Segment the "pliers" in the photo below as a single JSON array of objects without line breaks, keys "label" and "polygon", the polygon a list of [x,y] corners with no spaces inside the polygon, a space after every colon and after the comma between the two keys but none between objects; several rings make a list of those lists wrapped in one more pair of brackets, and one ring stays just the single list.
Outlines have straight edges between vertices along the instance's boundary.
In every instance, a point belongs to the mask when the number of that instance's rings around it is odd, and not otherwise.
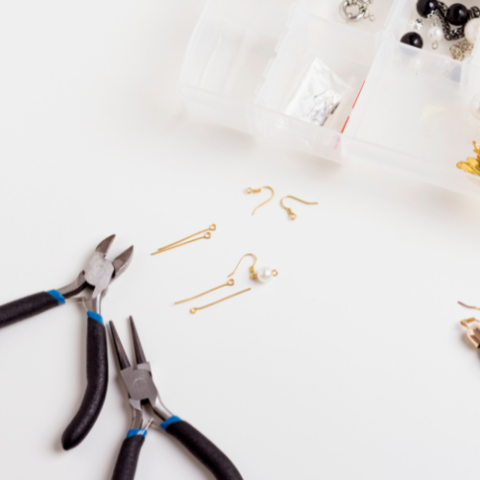
[{"label": "pliers", "polygon": [[83,400],[77,413],[62,435],[62,444],[64,449],[68,450],[78,445],[87,435],[95,423],[102,409],[106,395],[108,380],[108,365],[106,332],[101,313],[101,302],[105,295],[111,281],[123,273],[130,263],[133,253],[133,245],[112,261],[106,260],[106,255],[116,235],[112,235],[101,242],[97,247],[86,269],[80,273],[74,282],[62,288],[38,293],[4,305],[0,307],[0,328],[28,318],[63,304],[68,299],[80,294],[87,309],[88,324],[87,329],[87,352],[86,361],[87,385]]},{"label": "pliers", "polygon": [[[136,362],[136,366],[132,366],[126,354],[113,322],[110,321],[110,329],[120,371],[128,393],[132,416],[131,428],[122,444],[115,467],[112,480],[133,480],[134,478],[140,452],[146,437],[148,428],[154,420],[160,421],[159,425],[162,429],[182,443],[190,452],[195,457],[208,468],[217,480],[242,480],[240,473],[227,456],[202,434],[188,423],[173,415],[165,406],[161,400],[152,378],[150,365],[147,361],[132,317],[130,317],[130,324]],[[148,406],[153,418],[144,428],[144,413],[143,408]]]}]

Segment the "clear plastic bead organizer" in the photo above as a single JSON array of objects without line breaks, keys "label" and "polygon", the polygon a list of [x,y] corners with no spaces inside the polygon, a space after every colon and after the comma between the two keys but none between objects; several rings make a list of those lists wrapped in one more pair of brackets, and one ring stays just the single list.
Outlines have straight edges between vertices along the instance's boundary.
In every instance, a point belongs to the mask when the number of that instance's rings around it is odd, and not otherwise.
[{"label": "clear plastic bead organizer", "polygon": [[[387,167],[454,191],[480,197],[480,178],[458,169],[455,164],[473,155],[473,140],[480,142],[480,121],[468,111],[472,98],[480,93],[480,39],[464,61],[454,60],[449,47],[457,42],[442,39],[437,49],[432,48],[426,25],[420,33],[425,47],[419,49],[400,42],[401,37],[412,30],[413,23],[419,16],[416,11],[416,0],[375,0],[369,9],[376,19],[347,22],[341,14],[339,0],[209,0],[191,38],[185,57],[179,87],[190,115],[272,140],[278,144],[340,163],[356,158]],[[476,5],[473,0],[461,2],[469,8]]]}]

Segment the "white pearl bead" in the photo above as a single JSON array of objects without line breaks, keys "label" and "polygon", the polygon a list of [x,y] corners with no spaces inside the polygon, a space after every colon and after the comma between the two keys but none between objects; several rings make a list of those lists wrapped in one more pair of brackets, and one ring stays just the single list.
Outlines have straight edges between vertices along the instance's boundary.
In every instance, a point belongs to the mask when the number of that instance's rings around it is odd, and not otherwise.
[{"label": "white pearl bead", "polygon": [[470,112],[472,116],[479,120],[480,120],[480,94],[474,96],[471,101],[470,104]]},{"label": "white pearl bead", "polygon": [[465,28],[465,36],[469,43],[473,45],[475,45],[478,38],[480,34],[480,18],[476,18],[471,20],[467,23],[467,24]]},{"label": "white pearl bead", "polygon": [[437,26],[432,26],[428,31],[428,35],[431,41],[433,42],[437,42],[437,43],[441,41],[443,37],[443,31],[441,27]]},{"label": "white pearl bead", "polygon": [[272,273],[272,269],[268,267],[262,267],[257,270],[257,277],[260,282],[264,283],[268,283],[273,277]]}]

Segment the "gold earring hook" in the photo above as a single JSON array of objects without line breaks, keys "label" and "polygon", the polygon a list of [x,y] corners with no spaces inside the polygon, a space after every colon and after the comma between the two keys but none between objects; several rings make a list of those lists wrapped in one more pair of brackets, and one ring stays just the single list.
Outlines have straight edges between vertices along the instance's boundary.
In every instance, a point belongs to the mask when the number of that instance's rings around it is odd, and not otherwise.
[{"label": "gold earring hook", "polygon": [[257,277],[255,270],[255,267],[257,262],[257,258],[254,254],[249,253],[247,254],[246,254],[241,258],[234,271],[229,275],[226,277],[228,278],[234,275],[238,269],[244,258],[248,257],[246,256],[250,256],[254,259],[254,263],[250,268],[250,278],[252,279],[256,279]]},{"label": "gold earring hook", "polygon": [[307,205],[318,205],[318,202],[309,202],[305,201],[293,196],[288,195],[288,196],[283,197],[280,202],[282,207],[287,211],[291,220],[296,220],[297,216],[290,208],[286,207],[283,203],[285,199],[290,198],[297,201]]},{"label": "gold earring hook", "polygon": [[201,307],[194,307],[190,309],[190,313],[194,314],[198,311],[209,307],[234,297],[251,290],[251,288],[247,288],[247,289],[241,291],[221,299]]},{"label": "gold earring hook", "polygon": [[[216,230],[216,225],[212,224],[208,228],[179,240],[168,245],[160,248],[155,252],[151,254],[152,256],[178,247],[183,246],[196,241],[203,239],[211,239],[211,232]],[[203,234],[204,233],[206,234],[201,236],[201,237],[190,240],[193,237]]]},{"label": "gold earring hook", "polygon": [[175,302],[175,305],[187,302],[195,299],[212,292],[224,287],[229,286],[233,286],[235,283],[234,279],[230,279],[227,283],[221,285],[204,292],[192,297],[188,298],[187,299]]},{"label": "gold earring hook", "polygon": [[253,212],[252,215],[254,215],[257,210],[264,205],[269,202],[273,199],[275,193],[273,189],[274,188],[272,188],[268,186],[264,186],[264,187],[253,189],[249,187],[246,189],[246,193],[249,194],[255,193],[259,193],[264,189],[269,189],[272,193],[271,197],[256,207]]}]

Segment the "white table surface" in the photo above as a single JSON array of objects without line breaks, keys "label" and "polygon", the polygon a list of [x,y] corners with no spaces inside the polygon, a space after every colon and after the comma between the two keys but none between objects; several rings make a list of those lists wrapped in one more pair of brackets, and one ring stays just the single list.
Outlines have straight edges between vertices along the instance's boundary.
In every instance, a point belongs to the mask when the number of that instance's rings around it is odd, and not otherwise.
[{"label": "white table surface", "polygon": [[[134,314],[158,387],[167,406],[206,434],[233,459],[246,480],[375,479],[478,479],[480,356],[465,343],[459,320],[470,315],[455,302],[480,303],[480,202],[359,162],[343,167],[187,117],[176,89],[183,53],[205,1],[102,0],[78,2],[24,0],[2,4],[0,20],[0,202],[2,226],[0,265],[2,284],[0,303],[71,282],[84,266],[98,241],[116,232],[113,256],[135,243],[135,258],[129,270],[112,286],[104,304],[105,318],[115,320],[123,339],[128,339],[127,317]],[[0,331],[0,446],[2,479],[110,479],[119,447],[129,426],[130,414],[111,351],[109,394],[100,417],[87,439],[75,450],[62,452],[59,437],[77,409],[85,387],[85,315],[80,305],[70,304]],[[151,430],[141,455],[137,479],[199,480],[213,478],[176,443],[162,433]],[[187,306],[174,306],[172,302],[222,283],[243,254],[251,252],[280,275],[266,287],[249,281],[247,264],[237,276],[238,289],[251,286],[253,291],[192,316]],[[155,249],[214,223],[219,227],[213,238],[153,258],[148,254]],[[295,206],[299,218],[291,223],[277,200],[288,194],[319,202],[318,207]],[[261,197],[244,195],[244,188],[270,184],[277,191],[275,200],[251,216]]]}]

